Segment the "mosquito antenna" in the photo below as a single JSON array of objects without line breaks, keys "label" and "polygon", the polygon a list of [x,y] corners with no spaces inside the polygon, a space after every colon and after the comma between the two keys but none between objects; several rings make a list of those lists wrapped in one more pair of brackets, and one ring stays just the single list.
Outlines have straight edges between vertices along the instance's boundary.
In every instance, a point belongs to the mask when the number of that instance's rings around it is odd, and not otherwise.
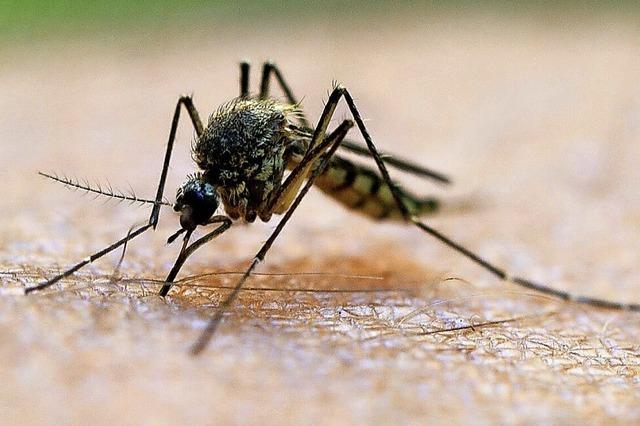
[{"label": "mosquito antenna", "polygon": [[[39,171],[39,175],[63,184],[67,189],[74,190],[78,190],[87,193],[95,194],[97,198],[102,196],[123,201],[128,201],[132,203],[149,204],[157,204],[154,200],[138,197],[133,190],[129,190],[129,196],[118,189],[114,189],[109,182],[104,189],[100,182],[98,182],[92,186],[89,182],[85,180],[81,182],[77,179],[60,176],[56,174],[51,174]],[[159,205],[171,206],[170,203],[163,201]]]}]

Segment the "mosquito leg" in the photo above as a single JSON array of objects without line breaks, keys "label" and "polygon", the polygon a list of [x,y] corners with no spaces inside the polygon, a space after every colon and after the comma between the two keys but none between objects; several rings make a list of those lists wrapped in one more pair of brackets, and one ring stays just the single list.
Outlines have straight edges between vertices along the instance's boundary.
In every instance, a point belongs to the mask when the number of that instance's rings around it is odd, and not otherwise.
[{"label": "mosquito leg", "polygon": [[44,289],[71,275],[81,268],[105,255],[121,246],[144,232],[153,226],[150,224],[146,224],[138,228],[134,231],[127,234],[127,236],[119,240],[107,247],[89,256],[69,269],[45,282],[25,289],[25,295],[35,291]]},{"label": "mosquito leg", "polygon": [[[297,99],[294,95],[290,87],[285,80],[281,72],[275,63],[268,61],[263,64],[260,92],[260,99],[265,99],[269,97],[270,87],[270,77],[272,73],[274,75],[279,85],[284,93],[287,100],[290,104],[295,105],[299,103]],[[310,124],[304,113],[300,117],[300,123],[306,128],[310,128]]]},{"label": "mosquito leg", "polygon": [[184,243],[179,255],[175,263],[167,277],[164,284],[159,293],[163,297],[167,295],[175,278],[183,265],[191,254],[192,254],[200,247],[223,233],[231,227],[232,222],[227,216],[214,216],[209,223],[221,223],[218,227],[209,233],[197,240],[189,246],[187,248],[187,244],[191,234],[189,231],[184,238]]},{"label": "mosquito leg", "polygon": [[346,126],[346,132],[352,127],[352,123],[348,121],[343,122],[329,137],[325,138],[326,132],[337,105],[337,103],[328,103],[325,106],[307,149],[302,160],[292,171],[287,178],[287,179],[275,193],[270,202],[269,208],[278,214],[284,213],[289,207],[302,183],[312,170],[314,160],[331,144],[332,138],[339,132],[342,126]]},{"label": "mosquito leg", "polygon": [[[269,97],[270,87],[270,76],[272,71],[275,67],[275,65],[269,61],[265,61],[263,65],[261,77],[260,89],[259,96],[260,99],[265,99]],[[290,103],[295,103],[290,100],[289,98]]]},{"label": "mosquito leg", "polygon": [[323,141],[310,150],[299,164],[290,173],[285,181],[273,194],[269,207],[270,210],[277,214],[282,214],[288,209],[305,179],[309,176],[315,161],[330,147],[336,134],[341,131],[341,126],[348,126],[347,130],[351,128],[353,123],[349,121],[345,121],[331,134]]},{"label": "mosquito leg", "polygon": [[327,103],[326,107],[337,103],[343,96],[348,106],[372,156],[384,180],[390,188],[395,201],[405,220],[413,224],[425,232],[482,267],[501,280],[513,283],[522,287],[568,301],[604,308],[631,311],[640,311],[640,304],[629,304],[614,302],[602,299],[576,295],[525,279],[512,276],[503,269],[486,260],[482,257],[433,228],[411,215],[403,202],[399,189],[391,179],[382,157],[375,146],[369,134],[352,97],[346,88],[339,86],[333,90]]},{"label": "mosquito leg", "polygon": [[249,85],[250,63],[247,61],[242,61],[240,64],[240,98],[249,98]]},{"label": "mosquito leg", "polygon": [[[451,184],[451,179],[441,172],[435,171],[405,159],[399,158],[386,153],[381,153],[381,155],[387,165],[414,175],[445,184]],[[263,99],[269,97],[270,77],[272,73],[275,77],[290,104],[298,104],[298,100],[293,93],[276,64],[272,62],[265,62],[263,66],[261,84],[260,98]],[[370,152],[367,146],[355,141],[346,139],[342,142],[340,147],[359,155],[371,156]],[[304,113],[299,120],[306,129],[311,127]]]},{"label": "mosquito leg", "polygon": [[[449,184],[452,182],[450,178],[441,172],[435,171],[415,163],[409,160],[397,157],[380,151],[380,155],[383,159],[386,165],[393,167],[397,169],[423,178],[432,180],[438,183]],[[344,140],[341,145],[341,148],[362,156],[371,157],[371,153],[366,144],[362,144],[358,142],[349,140]]]},{"label": "mosquito leg", "polygon": [[201,136],[204,130],[203,126],[198,113],[193,103],[191,96],[181,96],[176,105],[172,121],[169,137],[167,144],[162,170],[158,186],[154,207],[149,219],[149,223],[155,229],[158,223],[160,208],[162,204],[162,200],[172,152],[180,116],[181,106],[183,105],[187,111],[198,136]]},{"label": "mosquito leg", "polygon": [[[205,329],[201,334],[191,349],[192,355],[196,355],[204,350],[220,323],[224,314],[234,301],[242,287],[255,268],[265,257],[268,251],[316,179],[324,170],[327,166],[330,158],[335,152],[351,127],[353,123],[349,121],[345,121],[326,139],[331,141],[330,148],[320,157],[318,165],[313,170],[307,181],[278,224],[270,236],[257,253],[249,267],[228,296],[220,303]],[[315,159],[310,155],[306,155],[302,162],[313,162]],[[326,129],[326,124],[324,130],[315,134],[324,136]],[[325,122],[322,117],[317,128],[322,128],[321,125]],[[325,107],[325,114],[328,110]]]},{"label": "mosquito leg", "polygon": [[162,199],[172,151],[180,115],[181,105],[185,106],[198,135],[201,135],[204,130],[197,111],[194,106],[190,96],[181,96],[177,102],[173,117],[162,170],[153,209],[147,224],[129,232],[125,237],[117,241],[105,248],[89,256],[70,268],[58,275],[40,284],[25,289],[25,294],[44,289],[69,276],[88,264],[91,263],[132,240],[150,228],[155,228],[158,222],[159,215],[161,206],[165,204]]}]

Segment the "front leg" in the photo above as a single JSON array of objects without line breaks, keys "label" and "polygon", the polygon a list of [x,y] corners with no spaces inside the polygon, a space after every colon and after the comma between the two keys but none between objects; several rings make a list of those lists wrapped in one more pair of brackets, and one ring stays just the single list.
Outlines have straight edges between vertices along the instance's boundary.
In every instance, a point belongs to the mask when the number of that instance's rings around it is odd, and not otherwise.
[{"label": "front leg", "polygon": [[149,224],[155,229],[158,223],[160,208],[162,204],[162,200],[175,139],[180,116],[181,106],[184,105],[188,112],[198,137],[202,135],[204,129],[198,113],[193,103],[191,96],[181,96],[176,105],[172,121],[169,137],[167,144],[162,170],[157,190],[154,207],[149,219]]},{"label": "front leg", "polygon": [[161,206],[165,204],[162,200],[173,147],[180,115],[181,105],[184,105],[188,112],[198,135],[202,134],[203,128],[197,111],[194,106],[190,96],[181,96],[177,102],[173,116],[171,128],[164,159],[163,166],[153,207],[148,223],[131,231],[123,238],[115,242],[103,249],[92,254],[68,269],[54,277],[42,283],[25,289],[25,294],[44,289],[54,284],[64,278],[70,276],[83,267],[95,261],[132,240],[146,231],[157,226]]},{"label": "front leg", "polygon": [[181,251],[165,281],[165,283],[158,294],[163,297],[168,294],[173,282],[183,265],[191,254],[192,254],[199,248],[205,244],[223,233],[231,227],[232,222],[228,217],[220,215],[221,216],[215,216],[210,219],[209,224],[220,223],[220,225],[212,231],[194,242],[191,245],[187,246],[191,234],[188,230],[184,238]]}]

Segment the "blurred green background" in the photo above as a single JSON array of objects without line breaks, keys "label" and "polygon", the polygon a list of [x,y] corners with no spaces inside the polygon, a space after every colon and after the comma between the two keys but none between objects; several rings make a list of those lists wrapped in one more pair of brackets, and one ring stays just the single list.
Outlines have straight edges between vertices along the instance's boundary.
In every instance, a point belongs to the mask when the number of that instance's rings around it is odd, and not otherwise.
[{"label": "blurred green background", "polygon": [[443,2],[427,1],[414,1],[394,2],[379,0],[346,2],[334,0],[322,2],[257,0],[238,2],[229,1],[175,0],[161,0],[152,2],[137,0],[115,0],[107,2],[72,0],[50,1],[46,0],[0,1],[0,44],[4,45],[21,41],[34,41],[88,35],[116,37],[165,31],[195,33],[212,30],[212,26],[239,29],[248,25],[305,25],[314,20],[335,20],[342,25],[359,25],[368,23],[374,17],[391,20],[395,17],[433,18],[439,15],[498,14],[507,17],[525,17],[552,22],[572,17],[601,19],[606,14],[634,18],[640,10],[640,3],[636,1],[601,2],[557,1],[510,2],[501,0],[479,2],[460,0]]}]

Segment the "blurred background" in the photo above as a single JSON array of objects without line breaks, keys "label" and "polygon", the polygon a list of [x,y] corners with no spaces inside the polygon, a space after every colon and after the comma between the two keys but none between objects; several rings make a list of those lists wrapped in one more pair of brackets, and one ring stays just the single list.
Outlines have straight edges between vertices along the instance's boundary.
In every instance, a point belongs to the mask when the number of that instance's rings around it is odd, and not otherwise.
[{"label": "blurred background", "polygon": [[161,0],[150,4],[145,2],[117,0],[104,4],[71,0],[52,2],[38,0],[2,1],[2,31],[5,42],[49,40],[53,38],[64,38],[102,35],[110,39],[118,40],[141,34],[165,34],[171,32],[205,35],[240,27],[260,28],[265,27],[275,31],[274,26],[280,26],[283,30],[325,22],[348,25],[363,24],[381,25],[406,22],[407,19],[424,19],[453,18],[486,15],[504,19],[523,18],[540,23],[559,23],[577,18],[600,20],[604,17],[625,18],[631,22],[640,9],[636,2],[630,1],[609,2],[587,1],[539,1],[523,2],[491,1],[471,2],[462,0],[445,2],[427,1],[409,1],[394,3],[383,1],[355,1],[346,3],[332,0],[320,4],[311,2],[289,1],[183,1]]},{"label": "blurred background", "polygon": [[[313,122],[318,115],[334,80],[344,83],[354,95],[378,146],[453,176],[454,186],[445,188],[396,173],[396,177],[417,193],[441,196],[446,208],[429,223],[513,272],[577,293],[638,303],[639,202],[640,54],[637,2],[466,2],[338,2],[69,1],[0,1],[0,264],[2,289],[34,284],[122,236],[131,225],[147,219],[148,209],[84,198],[36,175],[38,169],[101,182],[148,197],[154,193],[175,103],[181,93],[191,93],[202,118],[238,94],[238,62],[252,60],[252,89],[256,92],[262,61],[275,60]],[[297,293],[248,292],[242,295],[211,350],[195,361],[184,354],[223,293],[178,291],[165,301],[153,296],[154,287],[139,288],[144,279],[163,279],[178,249],[164,243],[179,224],[170,211],[163,214],[158,231],[132,243],[119,274],[136,282],[112,285],[117,252],[42,297],[16,298],[0,293],[0,420],[7,423],[124,423],[123,412],[132,423],[407,423],[431,420],[464,423],[514,423],[635,422],[639,420],[640,320],[637,315],[582,307],[542,298],[499,282],[458,255],[404,225],[375,223],[350,213],[319,193],[311,192],[268,256],[261,270],[275,272],[315,271],[378,276],[382,280],[294,277],[255,282],[264,286],[413,289],[409,292],[303,296]],[[243,268],[276,222],[236,227],[197,254],[184,270],[185,275]],[[175,188],[194,167],[188,152],[194,133],[186,120],[181,123],[166,195],[172,201]],[[414,332],[506,320],[510,322],[459,332],[419,336]],[[348,116],[342,107],[333,122]],[[202,284],[221,285],[217,277]]]}]

